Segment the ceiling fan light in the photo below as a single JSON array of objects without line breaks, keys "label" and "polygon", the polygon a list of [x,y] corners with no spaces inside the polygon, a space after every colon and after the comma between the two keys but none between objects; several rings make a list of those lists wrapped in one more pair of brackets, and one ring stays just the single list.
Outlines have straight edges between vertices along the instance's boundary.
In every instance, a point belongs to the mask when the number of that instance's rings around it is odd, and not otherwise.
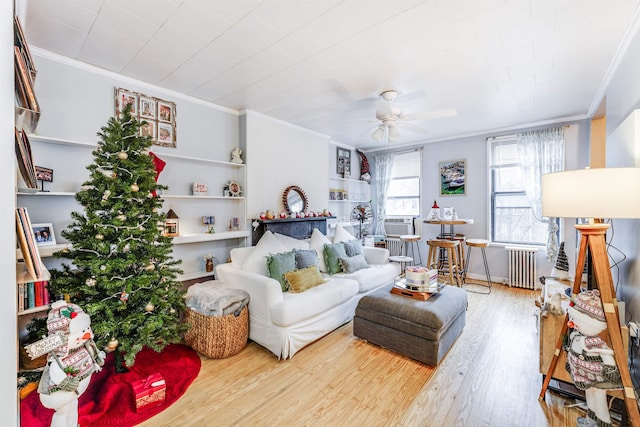
[{"label": "ceiling fan light", "polygon": [[372,134],[372,138],[377,141],[379,142],[383,140],[384,136],[384,128],[381,126],[379,126]]},{"label": "ceiling fan light", "polygon": [[396,125],[390,125],[388,129],[389,129],[389,140],[390,142],[394,142],[398,141],[400,137],[398,129]]}]

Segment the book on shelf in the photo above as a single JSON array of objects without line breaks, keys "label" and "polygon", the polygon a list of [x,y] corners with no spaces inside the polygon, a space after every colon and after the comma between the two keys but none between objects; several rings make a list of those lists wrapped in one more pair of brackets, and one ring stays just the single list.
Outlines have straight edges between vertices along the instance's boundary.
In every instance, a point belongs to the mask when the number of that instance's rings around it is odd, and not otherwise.
[{"label": "book on shelf", "polygon": [[27,67],[30,73],[34,76],[37,71],[35,67],[35,64],[31,55],[30,50],[25,38],[21,23],[18,16],[14,15],[14,46],[19,48],[24,58]]},{"label": "book on shelf", "polygon": [[[21,85],[26,95],[26,103],[23,107],[39,113],[39,105],[36,98],[32,78],[19,46],[14,46],[14,51],[16,74],[15,85]],[[22,92],[20,88],[18,88],[18,92]]]},{"label": "book on shelf", "polygon": [[33,235],[32,228],[28,213],[26,207],[18,207],[16,210],[16,226],[18,241],[26,267],[33,280],[37,280],[41,278],[43,274],[43,270],[42,263],[36,243]]},{"label": "book on shelf", "polygon": [[28,282],[27,285],[27,308],[32,308],[36,306],[35,291],[35,283],[33,282]]},{"label": "book on shelf", "polygon": [[32,153],[30,143],[28,138],[26,132],[14,128],[15,140],[15,150],[19,169],[27,188],[33,189],[37,189],[38,186],[35,168],[32,157]]},{"label": "book on shelf", "polygon": [[25,288],[26,284],[24,283],[19,283],[18,286],[18,310],[20,311],[24,311],[25,309],[25,295],[26,297]]}]

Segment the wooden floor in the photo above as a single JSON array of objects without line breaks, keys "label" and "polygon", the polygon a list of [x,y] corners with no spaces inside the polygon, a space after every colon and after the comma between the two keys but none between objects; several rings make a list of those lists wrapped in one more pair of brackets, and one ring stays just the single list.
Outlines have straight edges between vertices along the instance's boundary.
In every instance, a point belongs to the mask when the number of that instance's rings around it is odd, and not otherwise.
[{"label": "wooden floor", "polygon": [[575,426],[575,418],[582,414],[577,408],[564,408],[564,399],[548,391],[545,403],[537,401],[542,379],[538,371],[538,344],[535,299],[537,292],[495,285],[490,295],[468,293],[469,305],[464,332],[438,367],[434,368],[373,345],[353,336],[351,322],[297,353],[292,359],[278,361],[273,354],[252,342],[239,354],[228,359],[214,360],[203,358],[201,373],[182,398],[169,408],[141,425],[146,426],[363,426]]}]

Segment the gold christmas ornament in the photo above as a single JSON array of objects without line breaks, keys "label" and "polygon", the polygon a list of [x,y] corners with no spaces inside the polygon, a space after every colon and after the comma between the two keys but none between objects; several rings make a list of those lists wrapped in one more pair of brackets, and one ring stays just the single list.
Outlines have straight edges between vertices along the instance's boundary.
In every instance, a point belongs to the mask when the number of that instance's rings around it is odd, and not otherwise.
[{"label": "gold christmas ornament", "polygon": [[147,312],[151,312],[154,311],[155,307],[152,303],[148,303],[145,307],[145,311]]},{"label": "gold christmas ornament", "polygon": [[172,308],[169,310],[170,314],[175,314],[176,312],[177,311],[173,308]]},{"label": "gold christmas ornament", "polygon": [[95,239],[99,240],[103,240],[104,239],[104,235],[99,233],[95,235]]},{"label": "gold christmas ornament", "polygon": [[107,344],[106,348],[110,351],[114,351],[117,347],[119,343],[118,339],[112,338]]},{"label": "gold christmas ornament", "polygon": [[88,278],[85,282],[86,285],[92,287],[96,285],[96,280],[93,278]]},{"label": "gold christmas ornament", "polygon": [[121,214],[116,217],[116,218],[121,221],[125,221],[126,220],[126,216],[122,214]]},{"label": "gold christmas ornament", "polygon": [[128,158],[128,154],[124,151],[122,151],[117,154],[118,158],[122,160],[126,160]]},{"label": "gold christmas ornament", "polygon": [[145,270],[150,271],[154,270],[155,269],[155,265],[152,263],[148,264],[145,268]]},{"label": "gold christmas ornament", "polygon": [[138,192],[139,190],[139,186],[135,183],[131,185],[131,188],[132,192]]}]

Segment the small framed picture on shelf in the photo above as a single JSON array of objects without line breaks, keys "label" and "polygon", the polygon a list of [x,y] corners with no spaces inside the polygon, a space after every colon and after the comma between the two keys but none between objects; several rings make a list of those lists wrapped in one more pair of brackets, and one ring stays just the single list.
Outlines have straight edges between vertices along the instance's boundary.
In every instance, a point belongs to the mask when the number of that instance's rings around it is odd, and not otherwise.
[{"label": "small framed picture on shelf", "polygon": [[336,164],[337,166],[336,173],[342,176],[345,172],[345,169],[349,171],[350,169],[350,163],[351,151],[348,149],[340,147],[337,147],[337,160]]},{"label": "small framed picture on shelf", "polygon": [[38,223],[36,224],[32,224],[32,229],[34,236],[34,240],[38,246],[48,246],[55,245],[56,243],[54,231],[52,223]]}]

